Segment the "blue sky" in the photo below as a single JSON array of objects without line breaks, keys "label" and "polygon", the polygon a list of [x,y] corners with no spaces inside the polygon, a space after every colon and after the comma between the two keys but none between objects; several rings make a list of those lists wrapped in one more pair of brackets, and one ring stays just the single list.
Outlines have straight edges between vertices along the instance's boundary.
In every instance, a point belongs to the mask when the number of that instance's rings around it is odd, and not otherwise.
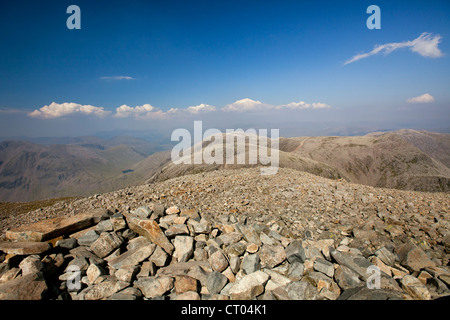
[{"label": "blue sky", "polygon": [[[0,137],[27,135],[39,136],[84,135],[110,129],[140,129],[161,126],[177,118],[177,125],[202,116],[216,124],[227,120],[226,126],[231,127],[241,121],[255,125],[272,121],[274,126],[283,122],[299,122],[354,121],[378,129],[406,127],[446,130],[450,112],[450,40],[450,1],[131,1],[22,1],[2,0],[0,7]],[[381,30],[371,30],[366,27],[367,7],[376,3],[381,9]],[[66,8],[74,3],[81,8],[81,30],[68,30]],[[370,53],[378,45],[386,45],[391,52],[382,52],[345,64],[358,54]],[[425,40],[415,40],[426,32]]]}]

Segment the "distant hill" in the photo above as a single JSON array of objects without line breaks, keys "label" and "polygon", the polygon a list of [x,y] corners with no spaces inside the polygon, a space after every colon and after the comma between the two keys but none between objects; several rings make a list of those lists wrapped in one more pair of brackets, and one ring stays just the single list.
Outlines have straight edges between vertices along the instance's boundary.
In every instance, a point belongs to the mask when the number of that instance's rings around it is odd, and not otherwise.
[{"label": "distant hill", "polygon": [[[279,142],[280,158],[280,167],[294,169],[333,179],[342,178],[352,182],[371,186],[423,191],[450,191],[450,134],[434,133],[425,131],[405,130],[369,134],[362,136],[340,137],[333,136],[315,137],[280,138]],[[216,170],[224,168],[231,169],[252,166],[250,165],[231,165],[203,164],[199,165],[189,164],[177,165],[170,163],[152,177],[149,182],[160,181],[183,175]],[[246,146],[248,153],[248,142]]]},{"label": "distant hill", "polygon": [[314,137],[280,138],[280,149],[307,158],[332,166],[347,180],[357,183],[379,187],[426,191],[450,191],[450,134],[434,133],[425,131],[405,130],[389,132],[368,134],[364,136],[344,137]]},{"label": "distant hill", "polygon": [[93,137],[64,139],[67,144],[56,144],[44,145],[23,141],[6,141],[0,142],[0,201],[29,201],[48,198],[71,196],[87,196],[95,193],[111,191],[131,185],[142,183],[154,172],[146,172],[154,167],[149,164],[146,168],[136,165],[147,158],[152,159],[152,155],[159,147],[145,141],[128,137],[117,137],[108,141]]},{"label": "distant hill", "polygon": [[[248,164],[244,165],[230,164],[186,164],[176,165],[171,162],[171,151],[167,151],[168,145],[153,144],[141,139],[119,136],[108,140],[95,137],[41,139],[39,144],[26,141],[0,141],[0,201],[15,201],[20,202],[62,197],[85,196],[111,191],[130,186],[161,181],[180,176],[223,169],[232,169],[255,166]],[[450,191],[450,134],[435,133],[424,131],[401,130],[348,137],[337,136],[279,138],[279,166],[306,172],[332,179],[344,179],[352,182],[371,186],[423,191]],[[239,152],[236,143],[234,158],[237,159]],[[248,155],[249,142],[245,143],[245,151]],[[201,151],[210,143],[203,142]]]}]

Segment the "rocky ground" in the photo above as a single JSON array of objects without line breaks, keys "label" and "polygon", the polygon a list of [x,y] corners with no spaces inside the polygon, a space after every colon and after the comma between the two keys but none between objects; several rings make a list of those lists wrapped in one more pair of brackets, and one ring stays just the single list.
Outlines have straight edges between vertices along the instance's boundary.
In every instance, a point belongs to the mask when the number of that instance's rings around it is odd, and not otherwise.
[{"label": "rocky ground", "polygon": [[[1,234],[5,241],[0,242],[0,298],[11,299],[288,299],[431,299],[449,295],[450,275],[449,261],[450,253],[450,199],[447,193],[428,193],[376,188],[327,179],[289,169],[280,169],[277,175],[261,177],[259,168],[224,170],[185,176],[154,184],[129,188],[88,198],[62,202],[24,214],[7,217],[0,221]],[[75,275],[79,275],[80,287],[68,288]],[[75,220],[74,226],[63,229],[60,224]],[[36,223],[33,233],[26,225]]]}]

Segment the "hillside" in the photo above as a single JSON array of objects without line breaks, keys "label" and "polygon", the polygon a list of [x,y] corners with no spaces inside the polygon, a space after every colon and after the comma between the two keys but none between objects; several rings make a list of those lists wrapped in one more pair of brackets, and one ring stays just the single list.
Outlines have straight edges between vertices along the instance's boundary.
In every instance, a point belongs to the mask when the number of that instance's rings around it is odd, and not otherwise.
[{"label": "hillside", "polygon": [[[118,137],[108,140],[92,137],[37,139],[41,144],[24,141],[0,141],[0,201],[28,201],[71,196],[87,196],[149,182],[161,181],[180,176],[223,169],[236,169],[256,166],[247,162],[251,141],[247,141],[242,145],[235,141],[234,165],[226,161],[225,147],[221,147],[223,155],[223,164],[175,164],[171,162],[171,151],[159,151],[169,146],[157,145],[131,137]],[[279,167],[293,169],[332,179],[341,179],[370,186],[425,191],[442,191],[446,192],[450,190],[450,135],[423,131],[401,130],[390,132],[369,134],[362,136],[336,137],[300,137],[279,139]],[[212,149],[217,143],[203,142],[201,148],[195,149],[197,153]],[[236,164],[238,157],[246,155],[246,164]],[[196,155],[192,151],[191,160]],[[261,159],[257,158],[257,167]]]},{"label": "hillside", "polygon": [[280,149],[304,157],[332,166],[345,178],[352,182],[379,187],[385,187],[409,190],[436,191],[450,191],[450,170],[449,166],[450,152],[450,134],[429,133],[425,131],[401,130],[392,132],[380,133],[374,133],[363,136],[347,137],[314,137],[280,138]]},{"label": "hillside", "polygon": [[[449,199],[446,193],[431,193],[378,188],[329,179],[292,169],[280,168],[277,175],[261,177],[259,168],[241,168],[233,170],[220,170],[183,176],[152,184],[132,187],[86,198],[60,201],[50,206],[0,220],[0,239],[3,234],[5,241],[0,240],[0,299],[119,300],[153,299],[158,300],[267,300],[427,300],[450,296],[449,241]],[[68,287],[74,271],[80,272],[81,281],[77,287]]]},{"label": "hillside", "polygon": [[[142,142],[136,145],[135,141],[123,138],[105,142],[98,139],[85,139],[81,141],[77,140],[70,144],[61,144],[41,145],[23,141],[8,141],[0,142],[0,201],[27,201],[70,196],[86,196],[97,193],[110,191],[144,182],[146,176],[143,172],[153,169],[151,164],[136,173],[133,168],[141,161],[145,160],[154,147],[150,144],[146,145]],[[118,144],[126,141],[131,145]]]}]

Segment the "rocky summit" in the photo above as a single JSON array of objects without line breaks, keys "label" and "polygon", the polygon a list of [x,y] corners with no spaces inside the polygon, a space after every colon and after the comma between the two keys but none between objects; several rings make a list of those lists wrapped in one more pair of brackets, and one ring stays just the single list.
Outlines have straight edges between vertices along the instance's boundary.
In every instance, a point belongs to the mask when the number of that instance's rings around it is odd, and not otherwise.
[{"label": "rocky summit", "polygon": [[428,300],[450,295],[450,224],[449,220],[450,200],[447,193],[428,193],[369,187],[338,180],[331,180],[283,167],[274,176],[261,176],[258,167],[195,174],[75,200],[65,201],[21,215],[8,217],[0,221],[0,299],[15,300],[55,299],[60,300],[134,300],[142,299],[169,300],[378,300],[407,299]]}]

